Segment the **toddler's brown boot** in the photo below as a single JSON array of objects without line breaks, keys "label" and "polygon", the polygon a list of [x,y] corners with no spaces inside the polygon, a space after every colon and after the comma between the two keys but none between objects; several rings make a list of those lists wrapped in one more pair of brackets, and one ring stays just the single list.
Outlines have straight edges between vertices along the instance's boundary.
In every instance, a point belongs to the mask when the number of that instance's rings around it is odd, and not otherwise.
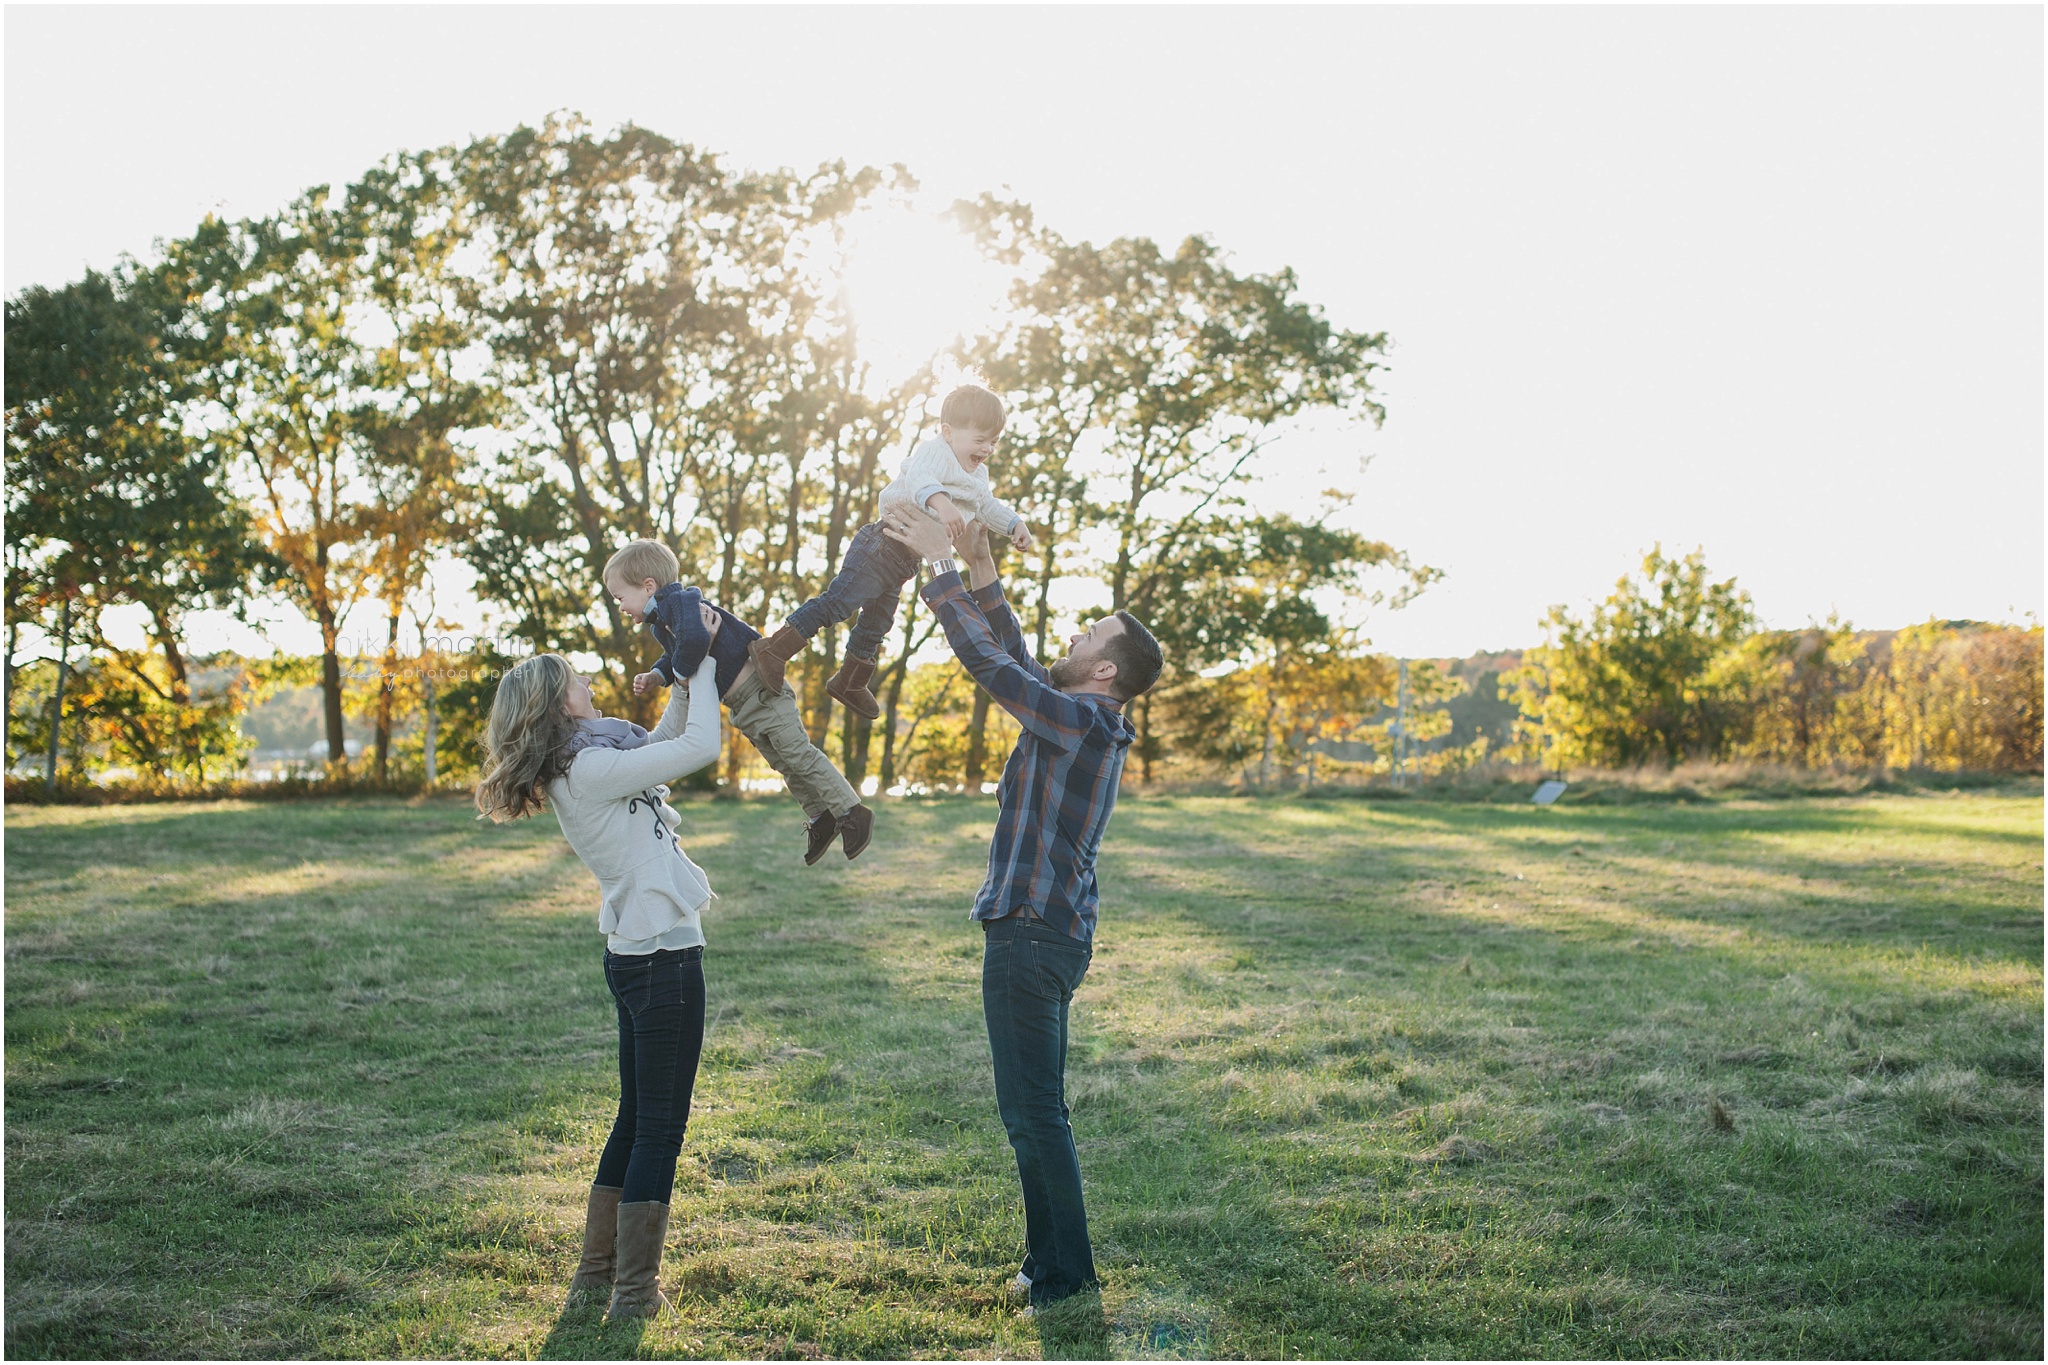
[{"label": "toddler's brown boot", "polygon": [[839,824],[829,809],[820,812],[806,824],[807,850],[803,860],[806,865],[814,865],[831,846],[839,832]]},{"label": "toddler's brown boot", "polygon": [[837,672],[826,684],[827,692],[856,714],[870,720],[876,719],[880,713],[879,703],[867,686],[875,670],[875,661],[860,659],[849,655],[842,662]]},{"label": "toddler's brown boot", "polygon": [[785,623],[769,636],[748,643],[748,652],[761,683],[770,696],[778,695],[785,685],[785,663],[807,648],[809,639]]},{"label": "toddler's brown boot", "polygon": [[863,804],[858,804],[842,816],[837,817],[837,824],[843,840],[842,844],[846,858],[851,860],[867,847],[871,840],[874,812]]}]

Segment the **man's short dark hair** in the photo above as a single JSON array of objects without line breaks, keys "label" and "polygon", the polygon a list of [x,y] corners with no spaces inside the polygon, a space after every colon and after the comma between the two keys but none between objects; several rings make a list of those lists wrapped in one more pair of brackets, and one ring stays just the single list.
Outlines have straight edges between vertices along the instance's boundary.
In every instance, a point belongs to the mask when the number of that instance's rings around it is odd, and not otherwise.
[{"label": "man's short dark hair", "polygon": [[1113,688],[1120,700],[1129,701],[1143,694],[1155,684],[1163,668],[1163,657],[1160,647],[1148,629],[1128,611],[1118,610],[1113,615],[1124,627],[1103,646],[1102,657],[1118,666]]}]

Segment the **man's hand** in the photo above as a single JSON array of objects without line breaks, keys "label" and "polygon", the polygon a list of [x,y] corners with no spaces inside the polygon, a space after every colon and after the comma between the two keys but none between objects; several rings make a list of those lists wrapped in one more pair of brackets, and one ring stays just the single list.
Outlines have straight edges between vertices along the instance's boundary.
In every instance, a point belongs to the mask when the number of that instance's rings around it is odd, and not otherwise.
[{"label": "man's hand", "polygon": [[709,636],[715,638],[722,623],[722,619],[717,611],[708,604],[700,602],[700,613],[705,630]]},{"label": "man's hand", "polygon": [[955,538],[955,546],[972,575],[971,586],[980,587],[994,581],[997,575],[995,562],[990,540],[990,531],[978,520],[969,519],[961,536]]},{"label": "man's hand", "polygon": [[1031,549],[1035,542],[1028,525],[1020,517],[1013,527],[1009,538],[1013,547],[1020,551],[1027,551]]},{"label": "man's hand", "polygon": [[953,552],[953,539],[945,526],[935,518],[895,504],[885,510],[882,517],[883,533],[927,560],[950,557]]},{"label": "man's hand", "polygon": [[652,687],[663,684],[660,673],[654,671],[650,671],[633,676],[632,682],[632,690],[636,695],[643,694]]},{"label": "man's hand", "polygon": [[932,513],[939,518],[949,535],[957,543],[966,523],[966,519],[949,497],[942,492],[933,495],[927,502]]}]

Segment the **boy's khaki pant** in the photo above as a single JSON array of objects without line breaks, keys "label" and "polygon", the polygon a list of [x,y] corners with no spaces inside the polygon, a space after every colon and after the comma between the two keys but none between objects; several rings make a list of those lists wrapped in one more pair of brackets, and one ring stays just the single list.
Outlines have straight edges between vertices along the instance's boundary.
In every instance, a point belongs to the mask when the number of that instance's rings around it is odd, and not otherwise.
[{"label": "boy's khaki pant", "polygon": [[811,743],[798,711],[792,689],[786,685],[772,695],[751,672],[733,685],[724,698],[733,724],[783,777],[792,795],[799,800],[808,818],[828,809],[835,817],[842,816],[860,803],[860,797],[824,753]]}]

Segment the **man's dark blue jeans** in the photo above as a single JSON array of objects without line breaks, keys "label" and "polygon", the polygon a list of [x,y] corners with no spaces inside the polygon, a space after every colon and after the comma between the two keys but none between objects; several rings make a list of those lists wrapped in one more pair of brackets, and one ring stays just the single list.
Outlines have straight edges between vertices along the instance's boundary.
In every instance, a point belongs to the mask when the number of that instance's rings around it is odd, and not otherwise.
[{"label": "man's dark blue jeans", "polygon": [[859,529],[845,556],[842,567],[823,592],[807,601],[787,618],[788,625],[809,639],[828,626],[858,616],[846,645],[846,657],[875,661],[894,621],[904,585],[915,577],[921,559],[916,553],[888,538],[876,522]]},{"label": "man's dark blue jeans", "polygon": [[1091,960],[1091,947],[1035,919],[1013,916],[984,922],[983,1006],[991,1046],[997,1104],[1017,1161],[1024,1199],[1028,1253],[1023,1270],[1031,1279],[1030,1299],[1035,1306],[1052,1303],[1097,1284],[1079,1170],[1064,1092],[1069,1006]]},{"label": "man's dark blue jeans", "polygon": [[705,1018],[705,990],[701,946],[641,955],[605,954],[606,978],[616,1004],[619,1030],[620,1107],[592,1184],[622,1188],[621,1203],[670,1202],[702,1046]]}]

